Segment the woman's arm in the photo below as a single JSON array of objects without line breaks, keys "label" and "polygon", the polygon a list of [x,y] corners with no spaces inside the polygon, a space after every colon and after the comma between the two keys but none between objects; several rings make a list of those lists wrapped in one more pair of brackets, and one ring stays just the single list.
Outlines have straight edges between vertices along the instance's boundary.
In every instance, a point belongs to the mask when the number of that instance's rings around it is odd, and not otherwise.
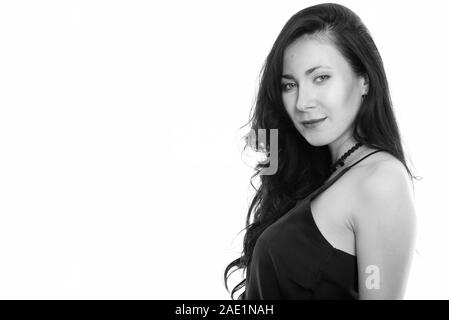
[{"label": "woman's arm", "polygon": [[359,288],[359,299],[403,299],[405,291],[413,255],[416,235],[416,221],[411,184],[404,167],[400,162],[387,161],[379,163],[375,169],[366,177],[362,180],[356,192],[356,205],[352,216],[355,235],[358,266]]}]

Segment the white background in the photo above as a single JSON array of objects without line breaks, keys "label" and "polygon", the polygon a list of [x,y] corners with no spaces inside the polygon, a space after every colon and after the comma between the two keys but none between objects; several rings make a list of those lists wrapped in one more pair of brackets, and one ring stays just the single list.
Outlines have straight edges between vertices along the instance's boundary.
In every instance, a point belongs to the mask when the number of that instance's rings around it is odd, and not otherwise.
[{"label": "white background", "polygon": [[[236,235],[243,228],[252,190],[248,182],[253,171],[242,161],[238,139],[253,102],[260,68],[276,37],[287,20],[299,10],[320,2],[310,1],[4,1],[0,2],[0,299],[230,299],[223,285],[223,272],[226,265],[240,254],[242,234]],[[406,297],[412,299],[448,299],[449,267],[446,245],[449,241],[447,193],[448,82],[447,9],[444,1],[358,1],[339,1],[355,11],[369,28],[382,55],[390,85],[392,97],[408,158],[413,162],[412,171],[424,179],[415,183],[419,233],[415,260]],[[237,275],[230,286],[237,283]]]}]

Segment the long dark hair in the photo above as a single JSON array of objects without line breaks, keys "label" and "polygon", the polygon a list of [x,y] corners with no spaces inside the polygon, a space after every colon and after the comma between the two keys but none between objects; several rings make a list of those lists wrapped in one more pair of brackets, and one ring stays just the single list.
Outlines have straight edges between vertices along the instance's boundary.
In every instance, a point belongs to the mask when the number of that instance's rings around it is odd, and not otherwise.
[{"label": "long dark hair", "polygon": [[[251,260],[253,249],[258,238],[264,230],[294,206],[297,200],[305,197],[327,180],[327,170],[331,164],[331,155],[328,146],[313,147],[300,134],[289,117],[283,105],[281,95],[281,79],[283,67],[283,57],[286,47],[299,37],[306,34],[310,35],[319,33],[327,36],[346,59],[356,74],[366,76],[369,81],[369,90],[354,121],[353,137],[356,141],[377,149],[383,149],[401,161],[407,170],[411,180],[416,179],[407,165],[404,155],[399,130],[392,107],[388,84],[380,54],[369,32],[358,16],[349,9],[341,5],[330,3],[325,3],[303,9],[289,19],[278,36],[262,68],[257,99],[249,121],[252,130],[278,128],[278,168],[276,174],[272,175],[259,174],[268,165],[263,161],[257,164],[251,180],[258,176],[261,182],[251,203],[247,215],[242,255],[227,266],[224,272],[225,287],[229,291],[227,282],[232,268],[246,270]],[[246,278],[235,286],[230,294],[233,300],[234,293],[245,286]],[[245,147],[254,148],[247,134]],[[264,150],[268,156],[271,143],[267,140]],[[243,299],[244,291],[237,299]]]}]

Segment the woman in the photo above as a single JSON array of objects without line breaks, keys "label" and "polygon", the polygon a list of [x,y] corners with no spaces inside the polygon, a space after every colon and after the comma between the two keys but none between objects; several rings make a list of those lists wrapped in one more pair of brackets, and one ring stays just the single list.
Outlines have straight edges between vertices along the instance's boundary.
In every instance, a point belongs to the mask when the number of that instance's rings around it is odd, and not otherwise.
[{"label": "woman", "polygon": [[[239,288],[246,288],[238,299],[403,299],[415,244],[416,222],[412,193],[413,177],[405,161],[398,128],[391,104],[387,80],[380,55],[368,31],[358,16],[346,7],[335,4],[319,4],[305,9],[292,16],[280,33],[265,62],[252,121],[252,130],[278,128],[278,169],[274,175],[261,175],[261,170],[266,164],[258,164],[255,176],[260,175],[261,183],[248,211],[242,256],[229,264],[224,273],[226,289],[229,270],[234,267],[246,269],[248,276],[231,291],[231,298]],[[270,145],[268,141],[264,150],[269,153]]]}]

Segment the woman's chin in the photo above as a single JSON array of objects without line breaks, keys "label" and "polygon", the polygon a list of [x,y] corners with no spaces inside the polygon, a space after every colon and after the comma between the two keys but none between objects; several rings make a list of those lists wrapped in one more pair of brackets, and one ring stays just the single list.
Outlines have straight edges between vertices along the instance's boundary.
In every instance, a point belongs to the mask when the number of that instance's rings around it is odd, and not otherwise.
[{"label": "woman's chin", "polygon": [[315,136],[311,136],[303,135],[303,136],[307,142],[311,145],[315,147],[319,147],[327,145],[330,143],[329,139],[327,139],[323,137]]}]

